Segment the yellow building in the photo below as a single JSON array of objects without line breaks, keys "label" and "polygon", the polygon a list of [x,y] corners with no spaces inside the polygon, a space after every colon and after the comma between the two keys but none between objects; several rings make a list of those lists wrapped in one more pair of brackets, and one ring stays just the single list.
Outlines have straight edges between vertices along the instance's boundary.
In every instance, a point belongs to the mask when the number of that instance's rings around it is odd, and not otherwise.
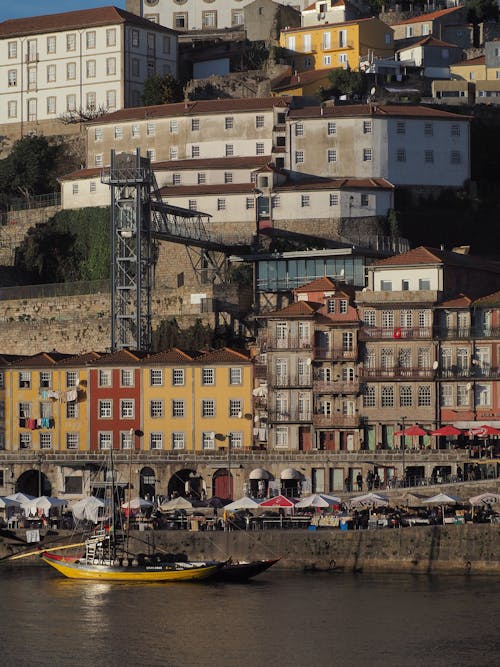
[{"label": "yellow building", "polygon": [[6,451],[34,450],[38,451],[51,450],[59,451],[86,450],[88,446],[88,400],[87,389],[88,379],[85,364],[99,355],[93,353],[75,356],[59,354],[60,353],[40,353],[30,357],[24,357],[12,362],[3,369],[5,402],[5,447]]},{"label": "yellow building", "polygon": [[[470,81],[484,80],[488,79],[487,70],[492,68],[486,68],[486,60],[484,55],[478,57],[456,63],[450,66],[450,74],[452,79],[456,79]],[[494,75],[490,78],[496,78]]]},{"label": "yellow building", "polygon": [[280,46],[286,49],[288,60],[294,70],[299,72],[312,69],[347,68],[354,70],[359,70],[360,57],[365,57],[371,54],[375,56],[390,58],[394,56],[393,28],[376,18],[366,18],[334,24],[319,24],[315,26],[305,26],[282,30],[280,36]]},{"label": "yellow building", "polygon": [[211,451],[222,447],[238,449],[252,445],[252,406],[253,366],[248,356],[225,347],[195,358],[177,349],[159,353],[143,360],[143,448],[147,450],[163,449],[173,451]]}]

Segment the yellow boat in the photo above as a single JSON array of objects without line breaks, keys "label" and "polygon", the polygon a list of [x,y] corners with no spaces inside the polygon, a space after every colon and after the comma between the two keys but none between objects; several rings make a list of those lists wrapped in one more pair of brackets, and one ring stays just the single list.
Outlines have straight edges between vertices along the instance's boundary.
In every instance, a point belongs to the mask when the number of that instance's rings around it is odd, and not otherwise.
[{"label": "yellow boat", "polygon": [[104,534],[96,534],[87,540],[85,544],[86,548],[85,554],[81,558],[45,552],[41,552],[41,557],[44,562],[54,568],[66,577],[75,579],[140,582],[169,582],[192,581],[205,579],[215,574],[223,567],[224,563],[220,562],[206,563],[170,562],[162,559],[159,555],[155,556],[126,557],[120,558],[116,557],[109,536]]}]

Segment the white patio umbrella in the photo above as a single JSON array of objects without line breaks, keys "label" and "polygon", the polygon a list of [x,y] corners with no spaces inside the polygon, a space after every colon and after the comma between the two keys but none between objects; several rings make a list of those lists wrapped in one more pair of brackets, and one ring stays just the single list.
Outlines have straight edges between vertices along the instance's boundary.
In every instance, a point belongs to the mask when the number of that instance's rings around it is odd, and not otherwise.
[{"label": "white patio umbrella", "polygon": [[312,494],[305,497],[298,502],[295,506],[295,508],[305,508],[309,507],[324,508],[339,504],[342,500],[338,497],[332,496],[325,494]]},{"label": "white patio umbrella", "polygon": [[0,496],[0,509],[3,509],[15,507],[20,507],[20,502],[9,498]]},{"label": "white patio umbrella", "polygon": [[30,495],[19,492],[6,496],[7,499],[12,500],[19,501],[17,502],[21,503],[36,499],[35,498],[35,497]]},{"label": "white patio umbrella", "polygon": [[185,510],[189,510],[193,509],[193,505],[190,501],[180,496],[168,501],[161,504],[159,508],[162,511],[171,511],[184,509]]},{"label": "white patio umbrella", "polygon": [[385,506],[389,505],[389,498],[381,494],[372,493],[368,493],[360,496],[353,497],[349,502],[350,506],[355,508],[358,507],[365,508],[369,508]]},{"label": "white patio umbrella", "polygon": [[485,492],[479,495],[469,498],[469,503],[472,505],[482,505],[495,504],[500,503],[500,494],[495,493],[491,492]]},{"label": "white patio umbrella", "polygon": [[138,509],[140,510],[150,508],[154,506],[154,503],[148,500],[139,497],[135,497],[128,501],[125,502],[120,506],[125,509],[131,508],[129,509]]},{"label": "white patio umbrella", "polygon": [[50,510],[56,507],[61,507],[69,505],[67,500],[54,497],[41,496],[31,501],[36,511],[41,509],[44,515],[48,517]]},{"label": "white patio umbrella", "polygon": [[255,509],[259,507],[261,503],[249,497],[245,496],[232,502],[225,506],[223,510],[232,511],[243,509]]},{"label": "white patio umbrella", "polygon": [[449,495],[444,493],[440,493],[436,495],[429,498],[423,502],[424,505],[437,506],[441,506],[442,520],[443,526],[445,523],[444,510],[444,506],[449,505],[455,505],[461,502],[456,496]]},{"label": "white patio umbrella", "polygon": [[78,501],[72,506],[73,517],[78,520],[88,520],[97,523],[99,518],[99,513],[101,509],[105,507],[105,501],[93,496],[89,496]]}]

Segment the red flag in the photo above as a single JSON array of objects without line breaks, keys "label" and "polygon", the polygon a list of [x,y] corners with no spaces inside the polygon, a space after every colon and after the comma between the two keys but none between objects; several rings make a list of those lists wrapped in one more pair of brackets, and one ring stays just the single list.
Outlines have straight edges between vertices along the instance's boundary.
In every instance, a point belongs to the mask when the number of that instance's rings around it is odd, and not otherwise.
[{"label": "red flag", "polygon": [[396,327],[398,328],[395,328],[393,334],[393,338],[401,338],[402,332],[400,327]]}]

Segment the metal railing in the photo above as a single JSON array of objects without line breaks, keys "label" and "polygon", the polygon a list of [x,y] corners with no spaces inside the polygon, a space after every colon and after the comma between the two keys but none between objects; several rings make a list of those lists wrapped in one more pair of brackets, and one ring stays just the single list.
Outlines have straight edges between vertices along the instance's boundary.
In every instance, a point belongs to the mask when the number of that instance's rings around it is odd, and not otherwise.
[{"label": "metal railing", "polygon": [[386,327],[377,327],[363,326],[360,330],[359,335],[361,340],[374,339],[423,339],[432,338],[432,327],[400,327],[396,326]]},{"label": "metal railing", "polygon": [[313,383],[313,390],[320,392],[328,392],[340,394],[354,394],[358,393],[360,389],[360,385],[358,381],[344,381],[340,380],[330,381],[318,378],[319,379],[314,378]]},{"label": "metal railing", "polygon": [[39,285],[31,285],[0,288],[0,301],[26,299],[51,298],[51,297],[72,296],[86,294],[93,294],[102,293],[109,294],[110,290],[110,280],[101,280],[99,281],[85,281],[66,283],[51,283]]},{"label": "metal railing", "polygon": [[343,360],[357,360],[358,353],[357,349],[353,350],[345,350],[340,348],[320,347],[314,347],[314,355],[315,359]]},{"label": "metal railing", "polygon": [[429,380],[434,378],[436,372],[432,369],[410,368],[393,367],[389,368],[360,368],[358,371],[361,378],[368,379],[385,379],[390,378],[421,379],[425,379]]},{"label": "metal railing", "polygon": [[289,374],[283,375],[271,374],[269,381],[270,385],[274,387],[312,387],[312,373],[306,374]]},{"label": "metal railing", "polygon": [[266,342],[267,348],[269,350],[273,350],[290,349],[294,350],[303,349],[312,349],[313,345],[311,340],[302,338],[292,337],[279,338],[275,337],[269,337]]},{"label": "metal railing", "polygon": [[34,195],[27,198],[11,200],[9,204],[9,211],[13,211],[33,209],[61,206],[61,196],[60,192],[55,192],[41,195]]}]

